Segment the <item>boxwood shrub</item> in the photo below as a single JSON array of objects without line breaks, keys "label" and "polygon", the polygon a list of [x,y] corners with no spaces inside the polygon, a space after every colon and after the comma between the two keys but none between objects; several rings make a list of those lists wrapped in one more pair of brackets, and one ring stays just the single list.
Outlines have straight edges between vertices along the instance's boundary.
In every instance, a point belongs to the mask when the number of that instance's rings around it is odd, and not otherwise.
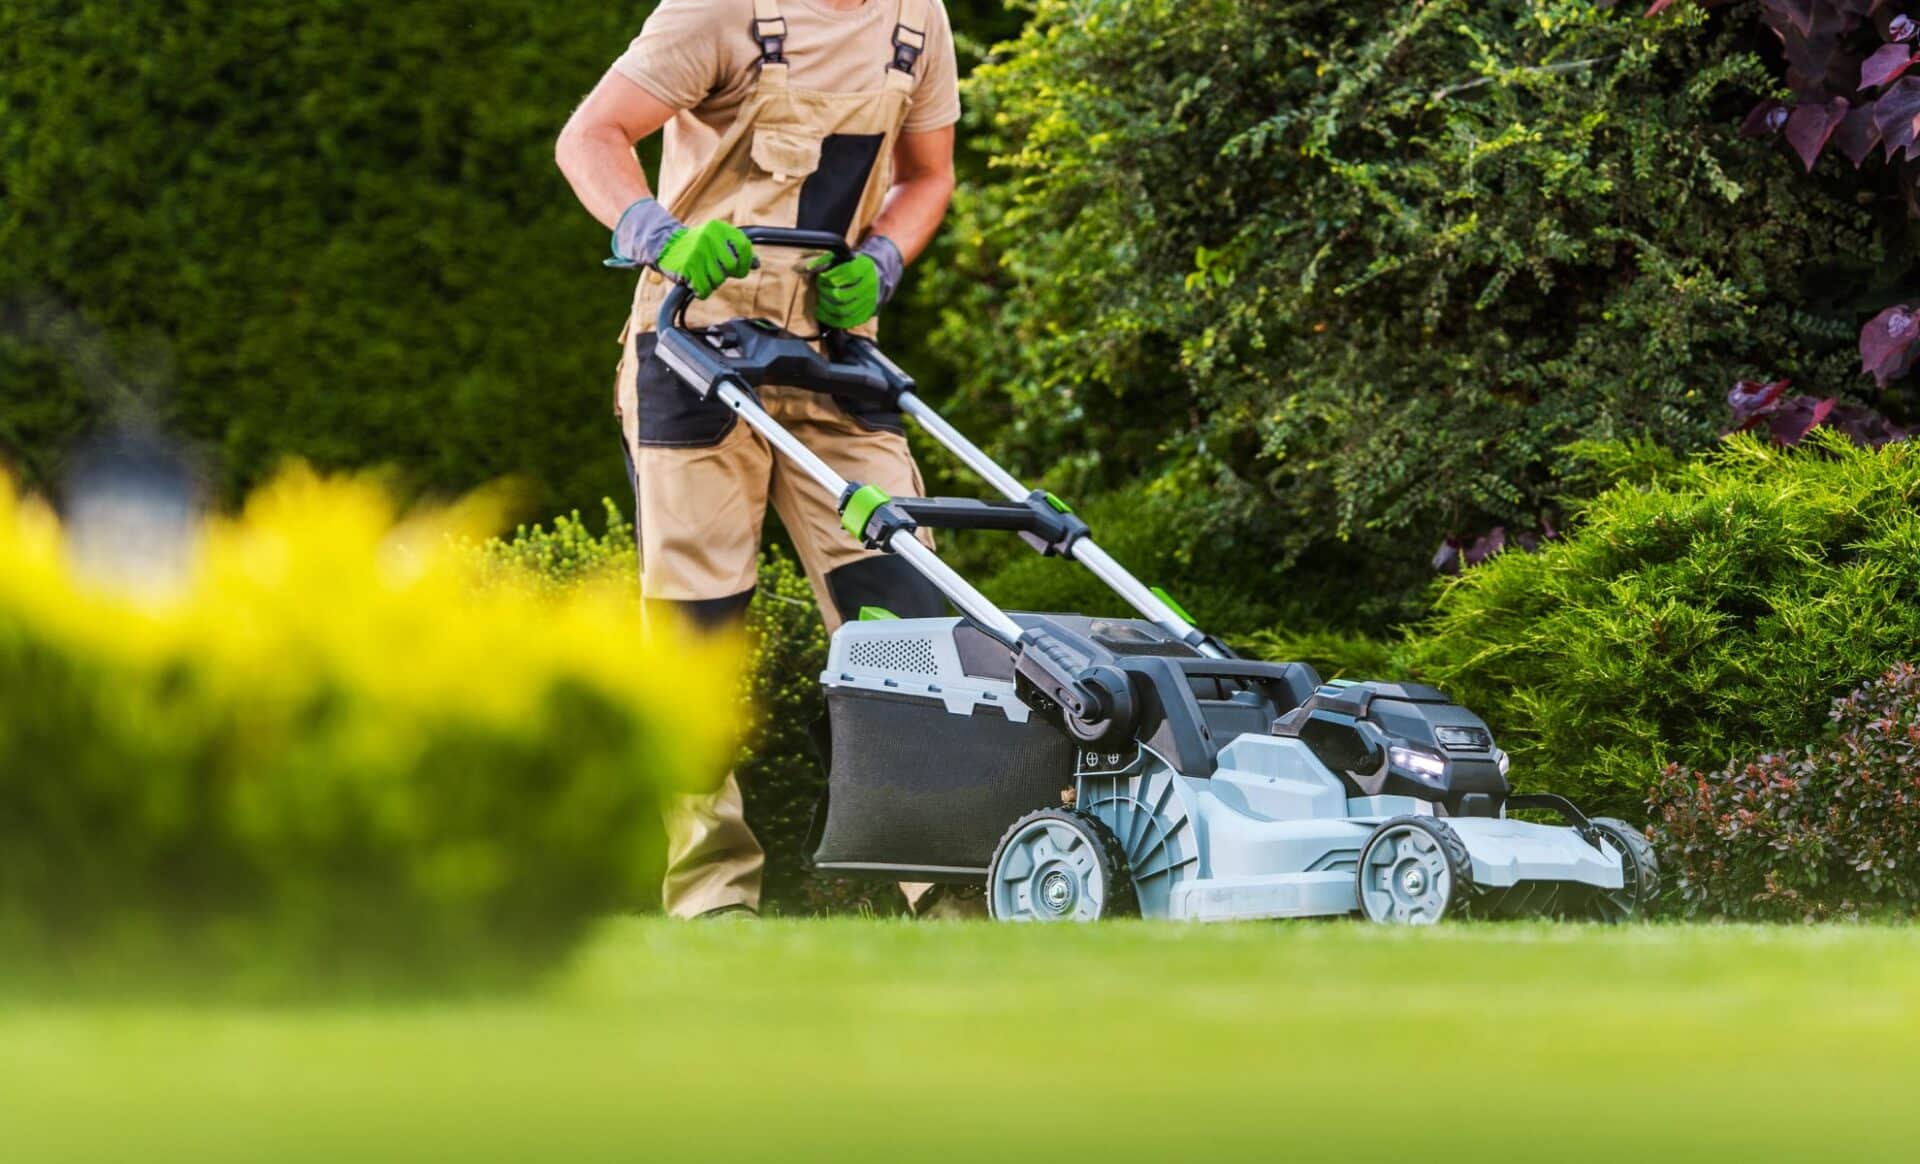
[{"label": "boxwood shrub", "polygon": [[644,636],[630,601],[594,587],[556,597],[506,585],[476,589],[468,558],[450,546],[447,530],[471,525],[465,509],[401,519],[378,485],[293,473],[257,494],[240,518],[215,520],[203,533],[194,574],[177,589],[129,594],[96,583],[70,566],[61,529],[45,509],[0,490],[0,952],[5,971],[36,982],[148,982],[272,994],[510,981],[553,965],[602,914],[632,907],[659,876],[662,850],[655,821],[661,796],[708,780],[733,742],[731,715],[701,694],[732,682],[730,652]]},{"label": "boxwood shrub", "polygon": [[1796,747],[1815,738],[1831,700],[1920,649],[1920,448],[1905,442],[1870,451],[1822,429],[1799,449],[1774,448],[1744,434],[1661,472],[1646,456],[1623,455],[1618,464],[1641,477],[1616,484],[1580,510],[1575,532],[1533,554],[1507,552],[1445,584],[1434,613],[1405,647],[1408,668],[1486,715],[1512,756],[1517,781],[1583,798],[1596,810],[1643,818],[1645,793],[1669,763],[1710,771],[1762,751]]},{"label": "boxwood shrub", "polygon": [[[1858,374],[1859,295],[1906,270],[1905,228],[1883,230],[1852,186],[1807,178],[1738,130],[1755,97],[1776,85],[1750,22],[1729,23],[1694,5],[1606,12],[1590,0],[1446,0],[1328,4],[1319,0],[1039,0],[1026,31],[969,81],[970,131],[992,142],[998,176],[959,199],[950,264],[936,272],[947,302],[939,343],[978,417],[999,423],[999,442],[1026,475],[1080,501],[1145,480],[1164,480],[1188,500],[1172,555],[1187,564],[1170,588],[1235,582],[1252,601],[1283,594],[1299,619],[1359,632],[1420,610],[1429,560],[1445,535],[1539,528],[1564,491],[1562,445],[1648,434],[1683,450],[1712,444],[1733,381],[1785,377],[1818,396],[1873,390]],[[1253,569],[1219,570],[1223,550],[1257,546]]]}]

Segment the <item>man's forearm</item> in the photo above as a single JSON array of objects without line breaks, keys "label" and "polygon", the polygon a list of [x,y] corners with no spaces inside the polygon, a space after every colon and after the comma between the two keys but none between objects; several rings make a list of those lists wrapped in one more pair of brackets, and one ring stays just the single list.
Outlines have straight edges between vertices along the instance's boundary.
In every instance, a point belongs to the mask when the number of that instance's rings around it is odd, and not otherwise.
[{"label": "man's forearm", "polygon": [[631,143],[619,129],[602,125],[580,127],[570,124],[557,140],[555,152],[556,162],[583,206],[610,231],[627,208],[640,199],[651,196],[651,189]]},{"label": "man's forearm", "polygon": [[889,192],[869,233],[886,237],[899,249],[905,261],[911,263],[931,244],[945,216],[955,188],[952,174],[930,174],[896,183]]}]

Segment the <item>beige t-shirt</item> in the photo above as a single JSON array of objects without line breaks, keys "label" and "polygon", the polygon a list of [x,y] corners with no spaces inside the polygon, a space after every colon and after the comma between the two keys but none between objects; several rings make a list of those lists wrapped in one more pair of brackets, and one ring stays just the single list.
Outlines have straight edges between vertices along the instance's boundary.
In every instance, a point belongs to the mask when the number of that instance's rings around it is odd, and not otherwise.
[{"label": "beige t-shirt", "polygon": [[[752,35],[754,0],[663,0],[612,68],[679,112],[665,129],[660,198],[670,205],[681,182],[697,170],[731,126],[757,81],[760,50]],[[789,83],[796,89],[852,93],[881,89],[894,56],[893,36],[900,9],[899,0],[871,0],[851,9],[836,9],[819,0],[779,0],[788,31],[783,53],[789,63]],[[957,66],[950,22],[942,0],[927,0],[927,44],[915,67],[917,80],[904,130],[911,134],[949,127],[960,119]]]}]

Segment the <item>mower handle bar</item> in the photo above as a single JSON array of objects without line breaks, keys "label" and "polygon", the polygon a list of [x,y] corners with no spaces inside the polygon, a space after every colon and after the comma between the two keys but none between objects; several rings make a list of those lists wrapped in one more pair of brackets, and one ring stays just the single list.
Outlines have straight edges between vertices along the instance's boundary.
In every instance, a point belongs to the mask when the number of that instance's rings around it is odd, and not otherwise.
[{"label": "mower handle bar", "polygon": [[[912,380],[892,366],[871,341],[847,339],[863,364],[875,365],[879,377],[903,411],[1010,501],[1024,501],[1030,493],[1018,480],[917,396]],[[1129,604],[1181,640],[1194,643],[1203,655],[1217,657],[1225,653],[1089,537],[1078,538],[1068,554],[1096,575]],[[891,538],[889,547],[932,581],[975,623],[1010,645],[1023,633],[1006,614],[911,535],[904,533]],[[744,385],[717,375],[709,379],[717,396],[833,495],[841,498],[849,484],[765,412]],[[751,225],[742,232],[757,247],[821,251],[844,263],[854,256],[845,238],[832,232]],[[678,281],[663,300],[656,327],[661,336],[685,331],[684,314],[694,298],[690,287]],[[691,368],[681,371],[683,378],[707,369]],[[822,339],[835,340],[843,334],[831,331]],[[670,355],[663,344],[660,355]]]},{"label": "mower handle bar", "polygon": [[[744,227],[742,232],[755,248],[764,248],[820,251],[830,255],[839,263],[851,261],[855,254],[843,236],[827,231],[759,226]],[[677,280],[662,304],[657,323],[658,330],[662,332],[683,326],[684,314],[693,299],[691,288]]]}]

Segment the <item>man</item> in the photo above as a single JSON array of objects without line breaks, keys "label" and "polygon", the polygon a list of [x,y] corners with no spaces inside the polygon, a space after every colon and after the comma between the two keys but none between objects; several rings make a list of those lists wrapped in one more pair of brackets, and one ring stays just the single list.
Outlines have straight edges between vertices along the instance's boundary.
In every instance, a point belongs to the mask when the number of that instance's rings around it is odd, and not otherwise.
[{"label": "man", "polygon": [[[699,401],[654,355],[653,323],[671,280],[686,282],[700,299],[688,319],[696,326],[736,317],[762,317],[804,336],[828,327],[872,332],[875,316],[943,220],[953,189],[952,150],[960,111],[952,34],[941,0],[665,0],[562,130],[555,159],[586,209],[613,231],[611,265],[646,267],[623,339],[615,405],[636,493],[643,595],[650,604],[672,604],[699,626],[720,627],[741,619],[753,594],[763,514],[770,500],[797,549],[830,630],[870,606],[908,617],[945,613],[940,595],[896,558],[864,549],[842,530],[834,501],[787,465],[722,403]],[[742,817],[740,790],[731,776],[715,796],[688,799],[670,815],[666,909],[680,917],[758,911],[763,855]],[[923,493],[897,414],[852,414],[829,397],[771,386],[761,392],[765,408],[843,475],[900,496]],[[773,252],[757,257],[739,228],[755,224],[832,231],[858,247],[850,263]],[[634,145],[665,127],[657,200],[634,154]]]}]

